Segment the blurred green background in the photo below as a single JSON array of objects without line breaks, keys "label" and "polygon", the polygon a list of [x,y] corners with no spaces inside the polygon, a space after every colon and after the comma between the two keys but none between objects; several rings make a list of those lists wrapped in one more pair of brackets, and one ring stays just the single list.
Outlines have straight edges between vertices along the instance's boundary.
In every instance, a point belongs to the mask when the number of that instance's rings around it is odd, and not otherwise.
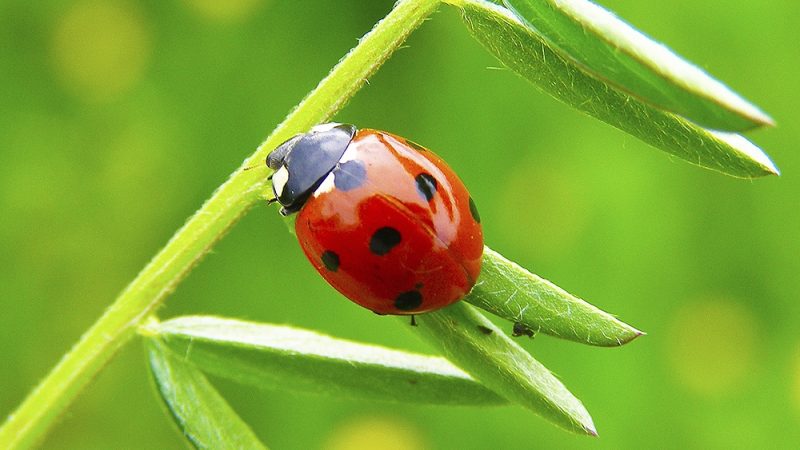
[{"label": "blurred green background", "polygon": [[[395,132],[428,146],[449,161],[470,188],[482,214],[487,243],[510,258],[650,334],[625,347],[612,349],[592,348],[547,337],[519,340],[583,400],[595,419],[600,438],[574,437],[517,406],[487,409],[397,405],[313,397],[277,391],[253,392],[221,381],[217,385],[269,446],[280,449],[687,448],[796,448],[800,440],[800,157],[796,147],[799,91],[797,25],[800,3],[792,1],[673,0],[669,2],[608,0],[602,3],[703,67],[773,115],[780,127],[748,135],[772,156],[784,176],[748,181],[733,179],[680,162],[543,95],[492,59],[468,34],[454,8],[441,7],[335,119]],[[64,0],[48,2],[0,1],[0,290],[0,415],[8,414],[194,210],[366,31],[391,8],[393,1],[179,0]],[[399,321],[377,316],[344,300],[313,271],[273,208],[262,205],[242,220],[168,300],[160,315],[207,313],[311,328],[338,336],[426,352],[431,351]],[[141,347],[134,341],[96,378],[43,443],[44,449],[183,448],[151,387]]]}]

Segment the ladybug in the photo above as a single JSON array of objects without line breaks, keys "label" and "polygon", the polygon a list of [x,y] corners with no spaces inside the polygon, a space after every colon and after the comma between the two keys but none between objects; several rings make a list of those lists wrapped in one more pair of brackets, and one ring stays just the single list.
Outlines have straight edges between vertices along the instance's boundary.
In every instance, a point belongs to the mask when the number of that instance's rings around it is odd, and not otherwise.
[{"label": "ladybug", "polygon": [[272,151],[266,159],[267,166],[275,171],[272,176],[273,201],[281,203],[281,215],[296,214],[295,232],[303,251],[316,270],[339,292],[356,303],[378,314],[410,315],[436,310],[459,300],[470,291],[479,275],[483,250],[483,237],[478,211],[464,184],[442,159],[416,143],[383,131],[357,128],[348,124],[329,123],[314,127],[310,132],[296,135]]}]

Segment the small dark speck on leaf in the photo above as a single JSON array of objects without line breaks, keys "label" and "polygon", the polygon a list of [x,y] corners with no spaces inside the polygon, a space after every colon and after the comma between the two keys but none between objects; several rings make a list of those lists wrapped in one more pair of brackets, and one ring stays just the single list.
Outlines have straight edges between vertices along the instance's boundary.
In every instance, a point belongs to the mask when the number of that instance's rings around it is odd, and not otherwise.
[{"label": "small dark speck on leaf", "polygon": [[512,334],[513,337],[517,337],[525,335],[531,338],[534,338],[536,334],[535,332],[524,324],[520,322],[515,322],[513,327]]},{"label": "small dark speck on leaf", "polygon": [[489,328],[482,325],[477,325],[478,330],[485,335],[491,335],[493,332],[493,330]]}]

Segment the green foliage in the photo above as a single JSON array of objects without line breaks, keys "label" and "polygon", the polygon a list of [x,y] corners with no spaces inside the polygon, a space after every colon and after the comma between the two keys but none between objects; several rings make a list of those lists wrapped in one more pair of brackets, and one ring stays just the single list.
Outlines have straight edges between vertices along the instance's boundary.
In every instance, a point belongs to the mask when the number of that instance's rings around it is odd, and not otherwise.
[{"label": "green foliage", "polygon": [[[0,449],[32,445],[49,427],[58,415],[74,398],[91,377],[104,366],[124,342],[134,336],[134,330],[175,288],[202,258],[259,199],[267,178],[262,162],[270,150],[292,135],[328,119],[362,86],[369,75],[373,73],[439,3],[432,0],[404,0],[377,25],[286,118],[245,162],[216,191],[139,273],[109,308],[52,370],[0,429]],[[244,170],[258,165],[259,170]]]},{"label": "green foliage", "polygon": [[339,397],[361,398],[382,401],[461,405],[489,405],[506,403],[502,399],[443,358],[416,354],[334,338],[311,331],[292,327],[253,323],[215,317],[187,316],[148,326],[146,331],[176,355],[182,355],[183,361],[193,364],[205,372],[243,384],[259,388],[285,390]]},{"label": "green foliage", "polygon": [[156,338],[150,338],[147,343],[149,365],[156,383],[160,395],[182,433],[197,449],[266,449],[253,432],[237,415],[201,372],[171,352]]},{"label": "green foliage", "polygon": [[720,130],[739,131],[772,124],[772,120],[760,110],[694,65],[679,57],[666,47],[650,39],[606,10],[587,0],[504,0],[510,9],[530,28],[535,30],[555,48],[562,51],[593,77],[610,84],[628,94],[660,108],[679,114],[702,126]]},{"label": "green foliage", "polygon": [[446,308],[420,316],[419,329],[422,336],[449,359],[473,375],[476,379],[508,399],[524,406],[565,429],[596,436],[596,431],[589,413],[578,399],[574,397],[554,375],[471,306],[460,302]]},{"label": "green foliage", "polygon": [[[344,397],[401,402],[464,405],[520,404],[565,429],[595,436],[593,421],[581,402],[546,368],[473,307],[463,302],[419,317],[418,327],[409,329],[440,351],[447,360],[347,341],[296,328],[209,317],[183,317],[160,323],[153,321],[139,329],[146,343],[150,366],[160,394],[184,435],[198,448],[264,448],[260,442],[203,375],[202,371],[249,385]],[[588,2],[507,0],[518,16],[495,1],[452,0],[448,2],[462,9],[466,27],[498,60],[557,99],[691,163],[737,177],[751,178],[779,172],[765,153],[738,134],[707,130],[704,126],[737,131],[771,123],[768,116],[712,78]],[[267,186],[265,169],[259,165],[268,151],[293,134],[332,118],[439,4],[437,0],[403,0],[354,47],[189,220],[139,274],[101,318],[26,399],[0,430],[0,448],[32,447],[81,390],[236,222],[257,202]],[[621,346],[643,333],[486,248],[482,277],[466,301],[528,330],[596,346]]]},{"label": "green foliage", "polygon": [[585,344],[600,346],[618,346],[629,342],[643,333],[582,300],[575,297],[550,282],[535,275],[487,247],[485,247],[481,276],[476,285],[465,300],[509,321],[523,325],[531,331],[539,332]]},{"label": "green foliage", "polygon": [[555,51],[545,39],[534,30],[527,27],[508,11],[482,0],[467,0],[463,2],[464,19],[471,32],[486,48],[508,67],[524,77],[552,96],[578,109],[630,134],[659,149],[679,157],[691,163],[737,177],[748,178],[777,174],[778,170],[763,151],[739,135],[707,130],[681,117],[659,109],[617,90],[602,79],[596,78],[584,71],[572,60]]}]

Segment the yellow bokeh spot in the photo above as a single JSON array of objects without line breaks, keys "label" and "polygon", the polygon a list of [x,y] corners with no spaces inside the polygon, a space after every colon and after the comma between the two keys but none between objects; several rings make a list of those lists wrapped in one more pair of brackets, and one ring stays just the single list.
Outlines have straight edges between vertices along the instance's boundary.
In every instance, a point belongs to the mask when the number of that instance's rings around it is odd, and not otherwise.
[{"label": "yellow bokeh spot", "polygon": [[421,450],[427,448],[418,430],[412,425],[402,419],[390,417],[371,416],[356,418],[342,424],[333,431],[323,446],[324,450]]},{"label": "yellow bokeh spot", "polygon": [[666,340],[668,347],[668,356],[675,375],[679,382],[691,390],[701,395],[714,396],[721,395],[739,388],[744,382],[755,366],[756,330],[755,325],[756,317],[742,305],[723,298],[701,300],[682,306],[672,318]]},{"label": "yellow bokeh spot", "polygon": [[502,227],[502,233],[521,245],[530,245],[543,259],[554,258],[573,247],[584,230],[586,222],[586,208],[575,184],[555,170],[539,165],[526,164],[516,168],[506,178],[506,182],[501,195],[502,201],[497,202],[498,208],[493,211],[497,225]]},{"label": "yellow bokeh spot", "polygon": [[121,1],[81,0],[72,5],[58,20],[52,38],[52,58],[57,75],[70,90],[89,101],[106,101],[114,98],[130,89],[142,76],[151,52],[150,36],[143,17],[133,3]]},{"label": "yellow bokeh spot", "polygon": [[796,409],[800,412],[800,351],[798,351],[795,359],[795,363],[793,368],[792,381],[792,396]]},{"label": "yellow bokeh spot", "polygon": [[185,0],[188,5],[195,11],[204,17],[222,22],[236,22],[244,19],[254,12],[264,4],[264,0],[227,0],[223,1],[217,0]]}]

